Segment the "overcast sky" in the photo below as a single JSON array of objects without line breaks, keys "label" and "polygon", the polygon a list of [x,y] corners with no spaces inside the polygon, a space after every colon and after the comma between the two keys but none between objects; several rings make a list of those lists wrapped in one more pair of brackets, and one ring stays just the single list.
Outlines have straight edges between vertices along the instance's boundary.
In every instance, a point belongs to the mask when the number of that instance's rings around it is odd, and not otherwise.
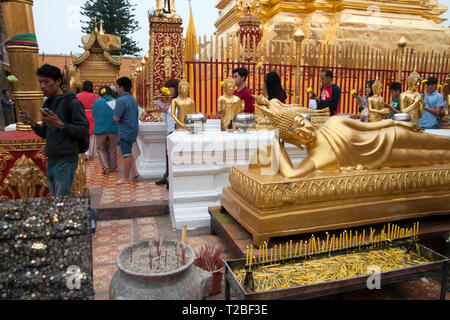
[{"label": "overcast sky", "polygon": [[[79,11],[80,6],[84,4],[85,0],[36,0],[33,9],[36,32],[41,53],[50,54],[68,54],[72,51],[75,53],[83,53],[80,48],[82,35]],[[192,0],[192,5],[197,35],[207,35],[208,37],[215,32],[214,24],[218,17],[218,12],[215,6],[218,0]],[[136,19],[139,23],[141,29],[134,34],[133,38],[145,52],[148,50],[149,33],[149,25],[147,15],[147,11],[156,8],[156,0],[129,0],[133,3],[137,5],[135,13]],[[183,26],[185,32],[189,21],[189,7],[188,0],[176,0],[176,8],[183,20]],[[448,11],[442,16],[450,20],[450,11]],[[440,2],[446,4],[450,7],[450,0],[440,0]],[[449,26],[449,21],[445,21],[444,25]]]}]

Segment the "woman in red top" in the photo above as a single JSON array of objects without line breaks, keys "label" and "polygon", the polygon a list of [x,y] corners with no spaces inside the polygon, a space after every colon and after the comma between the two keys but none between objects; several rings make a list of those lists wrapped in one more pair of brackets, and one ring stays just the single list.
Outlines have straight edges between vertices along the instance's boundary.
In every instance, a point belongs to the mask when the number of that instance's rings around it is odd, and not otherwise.
[{"label": "woman in red top", "polygon": [[94,104],[97,98],[93,92],[93,83],[90,81],[85,81],[82,88],[82,92],[76,95],[76,96],[82,103],[85,109],[86,116],[89,122],[90,146],[89,150],[85,153],[89,157],[94,157],[95,143],[94,135],[95,120],[92,115],[93,109]]}]

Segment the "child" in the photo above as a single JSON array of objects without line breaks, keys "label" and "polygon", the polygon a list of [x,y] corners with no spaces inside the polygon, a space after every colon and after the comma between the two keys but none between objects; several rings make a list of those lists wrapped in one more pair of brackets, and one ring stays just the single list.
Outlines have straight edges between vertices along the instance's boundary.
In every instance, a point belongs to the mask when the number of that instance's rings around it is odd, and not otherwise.
[{"label": "child", "polygon": [[389,115],[389,119],[391,119],[392,118],[394,114],[402,112],[400,110],[400,102],[399,98],[402,91],[402,86],[399,82],[395,82],[390,85],[390,90],[392,97],[392,101],[390,105],[388,104],[384,105],[388,108],[392,110],[391,111]]}]

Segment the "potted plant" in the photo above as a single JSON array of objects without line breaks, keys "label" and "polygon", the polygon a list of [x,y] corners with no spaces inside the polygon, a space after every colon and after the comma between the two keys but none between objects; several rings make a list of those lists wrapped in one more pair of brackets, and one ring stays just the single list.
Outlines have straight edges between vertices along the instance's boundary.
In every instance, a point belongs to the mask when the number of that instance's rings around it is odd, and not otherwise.
[{"label": "potted plant", "polygon": [[211,243],[206,243],[200,250],[199,252],[196,252],[196,258],[194,264],[198,267],[206,271],[210,272],[213,276],[213,282],[211,288],[210,296],[213,296],[219,293],[221,289],[222,280],[223,276],[224,262],[222,258],[223,248],[215,245]]}]

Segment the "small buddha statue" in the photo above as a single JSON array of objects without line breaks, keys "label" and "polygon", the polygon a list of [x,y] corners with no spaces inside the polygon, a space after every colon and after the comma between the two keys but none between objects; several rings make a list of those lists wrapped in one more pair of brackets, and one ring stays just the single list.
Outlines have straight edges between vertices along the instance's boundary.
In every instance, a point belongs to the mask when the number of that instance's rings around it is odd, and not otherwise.
[{"label": "small buddha statue", "polygon": [[384,100],[381,96],[382,88],[382,84],[378,79],[373,83],[372,88],[374,95],[368,98],[367,106],[369,111],[368,122],[376,122],[382,120],[384,116],[389,115],[391,109],[385,108]]},{"label": "small buddha statue", "polygon": [[245,101],[234,95],[235,87],[235,82],[232,78],[228,78],[224,83],[224,95],[219,98],[217,104],[218,112],[221,116],[221,130],[226,131],[230,124],[236,114],[242,113],[245,107]]},{"label": "small buddha statue", "polygon": [[444,116],[443,120],[444,124],[446,122],[450,124],[450,120],[449,116],[450,110],[450,73],[446,78],[444,87],[443,89],[444,99],[446,99],[445,115]]},{"label": "small buddha statue", "polygon": [[184,124],[184,119],[186,115],[196,113],[196,109],[194,101],[189,97],[189,90],[190,86],[186,79],[183,79],[179,84],[179,96],[172,100],[171,109],[171,113],[173,118],[178,125],[177,129],[181,129],[188,130],[188,129]]},{"label": "small buddha statue", "polygon": [[419,74],[415,71],[407,78],[408,84],[408,90],[400,95],[400,109],[402,113],[408,113],[411,117],[412,123],[417,124],[422,116],[423,114],[423,110],[424,106],[422,96],[418,91],[419,86],[421,82],[421,78]]}]

